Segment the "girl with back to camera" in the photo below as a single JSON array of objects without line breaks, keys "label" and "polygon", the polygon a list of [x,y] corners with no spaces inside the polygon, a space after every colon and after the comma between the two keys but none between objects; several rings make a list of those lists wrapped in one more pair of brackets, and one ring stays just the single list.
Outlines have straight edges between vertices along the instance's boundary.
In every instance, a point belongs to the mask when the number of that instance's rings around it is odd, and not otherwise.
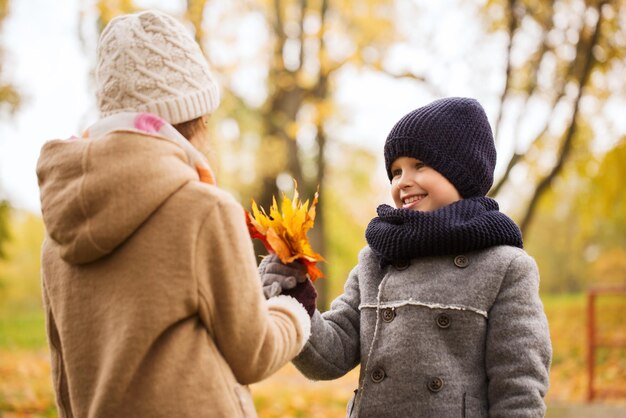
[{"label": "girl with back to camera", "polygon": [[[47,233],[42,252],[42,286],[57,403],[60,417],[256,417],[247,385],[267,377],[295,356],[306,342],[310,327],[309,315],[297,301],[287,295],[264,299],[242,207],[227,193],[218,188],[206,158],[200,152],[207,140],[207,119],[219,104],[218,90],[202,52],[184,26],[163,12],[149,11],[113,18],[99,39],[96,95],[101,118],[79,138],[50,141],[43,146],[37,168],[43,215]],[[289,266],[277,265],[278,270],[289,273]]]}]

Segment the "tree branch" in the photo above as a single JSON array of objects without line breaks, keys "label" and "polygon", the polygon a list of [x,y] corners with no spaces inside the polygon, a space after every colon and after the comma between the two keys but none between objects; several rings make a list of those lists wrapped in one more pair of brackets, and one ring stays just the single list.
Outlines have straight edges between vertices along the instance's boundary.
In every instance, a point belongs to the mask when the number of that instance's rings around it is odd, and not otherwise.
[{"label": "tree branch", "polygon": [[281,0],[274,0],[274,19],[273,21],[274,33],[278,41],[274,43],[274,63],[271,67],[273,72],[279,73],[284,70],[285,66],[284,65],[283,53],[286,40],[286,34],[285,34],[281,11]]},{"label": "tree branch", "polygon": [[504,173],[495,186],[490,190],[489,195],[493,197],[497,195],[503,186],[506,182],[513,168],[517,165],[519,161],[521,161],[524,155],[519,153],[514,153],[510,160]]},{"label": "tree branch", "polygon": [[202,27],[203,18],[204,10],[206,6],[207,0],[187,0],[186,16],[187,20],[191,22],[194,28],[195,34],[195,39],[202,51],[205,56],[207,55],[204,46],[204,31]]},{"label": "tree branch", "polygon": [[532,222],[539,200],[549,188],[553,181],[561,172],[571,152],[573,140],[577,129],[577,117],[579,112],[580,102],[595,62],[593,55],[593,49],[598,43],[603,16],[602,13],[602,7],[607,1],[602,1],[597,5],[598,19],[594,27],[589,44],[586,51],[585,59],[580,77],[578,93],[574,103],[573,115],[562,145],[557,162],[550,172],[539,182],[529,203],[520,227],[523,233],[527,232],[528,227]]},{"label": "tree branch", "polygon": [[304,64],[305,37],[304,22],[306,17],[307,9],[307,0],[301,0],[300,3],[301,12],[300,13],[300,20],[299,24],[300,30],[300,41],[299,62],[298,71],[302,69]]},{"label": "tree branch", "polygon": [[[574,59],[569,64],[561,77],[558,73],[555,76],[554,85],[555,87],[553,91],[557,93],[552,98],[550,107],[552,111],[545,120],[544,126],[541,131],[533,140],[524,152],[518,148],[514,153],[515,161],[510,160],[508,164],[507,169],[494,188],[488,193],[492,196],[497,196],[501,189],[508,180],[511,172],[515,165],[522,163],[529,152],[538,145],[541,139],[545,137],[546,132],[548,131],[550,122],[553,118],[558,103],[565,97],[567,84],[574,73],[576,65],[576,60]],[[522,131],[520,129],[522,119],[531,97],[535,94],[538,83],[538,67],[533,74],[533,80],[528,91],[527,90],[524,106],[524,111],[520,112],[515,124],[515,136],[513,141],[514,145],[518,143],[518,133]],[[542,47],[537,55],[537,64],[541,65],[541,57],[551,50],[547,44],[547,32],[545,29],[542,43]],[[521,157],[515,158],[516,154],[523,154]],[[542,26],[546,27],[547,23]]]},{"label": "tree branch", "polygon": [[513,46],[513,39],[516,31],[519,25],[519,22],[516,16],[515,11],[516,0],[509,0],[508,21],[508,34],[509,32],[508,42],[506,50],[506,62],[505,81],[505,85],[500,97],[498,115],[497,113],[496,121],[494,125],[494,137],[496,141],[496,145],[499,141],[499,136],[501,128],[504,104],[509,93],[511,85],[512,71],[512,67],[511,58]]},{"label": "tree branch", "polygon": [[404,79],[416,81],[424,84],[426,88],[430,91],[433,96],[437,97],[441,97],[445,94],[441,90],[437,89],[426,77],[410,72],[395,73],[387,70],[383,68],[380,64],[369,65],[369,67],[380,73],[384,74],[390,77],[397,79]]}]

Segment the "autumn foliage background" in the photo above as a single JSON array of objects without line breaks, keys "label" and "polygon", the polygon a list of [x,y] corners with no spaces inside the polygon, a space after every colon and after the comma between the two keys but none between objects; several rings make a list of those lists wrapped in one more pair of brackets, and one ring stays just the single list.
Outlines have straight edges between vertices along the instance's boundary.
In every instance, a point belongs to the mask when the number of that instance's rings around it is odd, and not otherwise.
[{"label": "autumn foliage background", "polygon": [[[213,145],[207,152],[223,188],[232,192],[247,209],[253,197],[263,208],[270,208],[272,196],[291,195],[294,178],[303,199],[312,198],[319,185],[320,196],[314,228],[308,232],[313,249],[327,260],[321,266],[327,278],[316,281],[322,311],[338,295],[364,241],[364,229],[379,203],[388,202],[388,186],[381,159],[385,134],[402,114],[441,96],[460,95],[476,97],[485,107],[495,132],[499,160],[492,194],[523,229],[526,250],[538,261],[542,279],[541,288],[554,346],[548,416],[565,416],[563,411],[587,411],[587,290],[600,287],[626,286],[626,147],[626,77],[626,0],[440,0],[245,0],[237,1],[77,0],[78,37],[87,58],[92,60],[98,32],[117,14],[152,7],[161,8],[186,20],[202,46],[223,88],[223,103],[211,122]],[[44,232],[40,214],[16,206],[0,182],[0,417],[56,416],[39,290],[39,251]],[[260,417],[340,417],[356,385],[358,370],[334,382],[308,382],[291,366],[252,388]],[[617,348],[599,348],[595,358],[598,388],[614,391],[593,404],[618,408],[626,403],[626,295],[598,298],[597,333],[601,341],[617,343]],[[1,38],[3,28],[18,0],[0,0],[0,126],[10,124],[28,104],[28,86],[15,85],[10,76],[12,47]],[[85,109],[85,118],[67,129],[79,132],[92,121],[93,109]],[[0,137],[0,144],[34,139]],[[50,137],[67,133],[49,132]]]}]

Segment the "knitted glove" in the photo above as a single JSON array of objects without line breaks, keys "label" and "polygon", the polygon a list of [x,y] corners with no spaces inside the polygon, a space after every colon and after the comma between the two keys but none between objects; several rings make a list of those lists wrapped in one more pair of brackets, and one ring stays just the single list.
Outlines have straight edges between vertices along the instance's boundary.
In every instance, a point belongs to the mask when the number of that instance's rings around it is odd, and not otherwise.
[{"label": "knitted glove", "polygon": [[282,294],[290,296],[295,298],[299,302],[303,305],[310,317],[312,317],[316,309],[316,302],[317,294],[316,290],[311,281],[307,278],[304,282],[300,282],[294,287],[289,289],[283,290]]},{"label": "knitted glove", "polygon": [[266,299],[281,294],[286,289],[291,289],[295,287],[297,283],[301,283],[307,281],[306,270],[304,265],[298,262],[294,262],[287,265],[282,263],[276,255],[272,254],[263,258],[258,268],[259,275],[262,282],[264,295]]}]

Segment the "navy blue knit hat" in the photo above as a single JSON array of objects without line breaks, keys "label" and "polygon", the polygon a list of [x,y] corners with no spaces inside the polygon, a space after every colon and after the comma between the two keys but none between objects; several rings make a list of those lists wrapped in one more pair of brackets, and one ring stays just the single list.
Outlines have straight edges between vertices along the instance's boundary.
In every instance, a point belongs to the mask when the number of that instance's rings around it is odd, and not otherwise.
[{"label": "navy blue knit hat", "polygon": [[438,100],[405,115],[393,128],[387,138],[384,148],[385,163],[389,180],[393,177],[390,170],[392,164],[398,157],[412,157],[420,160],[440,173],[452,183],[463,198],[485,196],[493,184],[493,174],[496,162],[496,151],[491,128],[484,110],[477,100],[466,98],[450,97]]}]

